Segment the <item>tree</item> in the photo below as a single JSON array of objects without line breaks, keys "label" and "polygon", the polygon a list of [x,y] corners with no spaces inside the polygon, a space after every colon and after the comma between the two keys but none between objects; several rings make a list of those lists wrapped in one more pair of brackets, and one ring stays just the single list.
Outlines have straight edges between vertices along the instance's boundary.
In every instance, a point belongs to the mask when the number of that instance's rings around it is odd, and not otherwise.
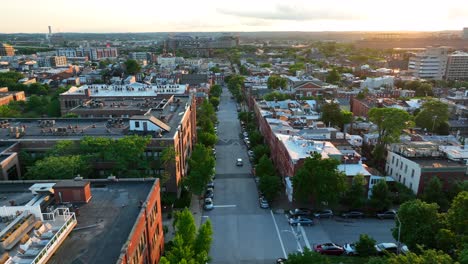
[{"label": "tree", "polygon": [[388,186],[385,180],[380,180],[378,183],[373,186],[370,201],[370,205],[374,208],[378,210],[384,210],[388,209],[391,205],[390,192],[388,188]]},{"label": "tree", "polygon": [[166,251],[166,257],[162,257],[160,263],[174,263],[197,264],[207,263],[209,260],[209,251],[211,246],[213,230],[209,220],[202,224],[197,232],[194,219],[189,210],[186,207],[184,210],[177,213],[175,219],[174,218],[176,234],[173,241],[173,245],[170,249]]},{"label": "tree", "polygon": [[257,130],[256,130],[249,132],[249,139],[250,141],[252,146],[256,146],[262,144],[263,144],[263,137],[261,133]]},{"label": "tree", "polygon": [[260,190],[268,201],[272,201],[280,191],[281,183],[279,176],[275,175],[265,175],[259,178],[259,188]]},{"label": "tree", "polygon": [[206,185],[211,179],[213,175],[214,171],[215,162],[214,158],[211,154],[211,150],[204,146],[200,144],[196,144],[194,148],[191,156],[189,160],[190,170],[188,175],[185,180],[185,182],[193,194],[201,195]]},{"label": "tree", "polygon": [[330,205],[336,202],[340,194],[346,190],[346,176],[337,170],[339,163],[336,159],[322,159],[321,154],[315,153],[310,157],[306,158],[303,165],[292,179],[295,198],[305,202],[307,199],[312,198],[317,202],[328,202]]},{"label": "tree", "polygon": [[50,156],[45,158],[41,160],[36,161],[32,167],[30,167],[25,175],[26,179],[38,180],[59,179],[71,179],[75,177],[79,174],[84,177],[88,176],[90,172],[90,167],[88,162],[79,155],[75,155],[71,156]]},{"label": "tree", "polygon": [[450,207],[447,213],[447,220],[449,228],[456,234],[466,241],[468,234],[468,191],[462,191],[454,198]]},{"label": "tree", "polygon": [[407,254],[391,255],[387,260],[387,264],[453,264],[454,262],[450,256],[441,251],[437,251],[433,249],[424,250],[420,248],[421,253],[422,254],[418,255],[412,252],[408,252]]},{"label": "tree", "polygon": [[332,102],[334,103],[327,103],[323,105],[322,105],[321,109],[322,115],[321,119],[326,125],[335,126],[340,126],[342,122],[342,113],[339,104]]},{"label": "tree", "polygon": [[177,217],[175,226],[176,230],[176,234],[180,236],[182,238],[184,247],[185,246],[190,246],[195,242],[196,234],[196,230],[195,221],[193,216],[190,211],[186,208],[185,209],[179,212]]},{"label": "tree", "polygon": [[260,158],[264,156],[265,155],[268,157],[270,154],[270,150],[268,146],[266,145],[258,145],[253,147],[254,161],[255,165],[256,164],[259,162]]},{"label": "tree", "polygon": [[348,190],[346,194],[346,201],[350,204],[352,208],[360,208],[365,205],[366,199],[366,181],[363,175],[362,174],[358,174],[353,178],[353,182],[351,186]]},{"label": "tree", "polygon": [[219,85],[215,85],[211,86],[210,92],[210,96],[217,97],[219,98],[221,96],[222,92],[222,87]]},{"label": "tree", "polygon": [[217,120],[216,114],[213,106],[208,100],[204,100],[200,106],[197,110],[197,125],[205,132],[210,132],[214,133],[214,129],[213,122],[216,122]]},{"label": "tree", "polygon": [[331,263],[329,258],[311,250],[306,247],[303,252],[304,253],[291,253],[288,255],[287,262],[289,264],[299,264],[312,263],[323,264],[327,264]]},{"label": "tree", "polygon": [[304,68],[304,63],[301,63],[299,62],[289,66],[289,72],[290,74],[295,76],[297,71],[303,70]]},{"label": "tree", "polygon": [[77,145],[75,141],[69,140],[61,140],[56,143],[52,149],[48,151],[48,154],[54,156],[61,156],[76,155],[80,154],[79,150],[79,146]]},{"label": "tree", "polygon": [[449,203],[445,193],[442,188],[442,184],[439,178],[435,176],[427,183],[427,184],[422,195],[422,200],[423,200],[428,203],[437,203],[442,210],[444,210],[448,209]]},{"label": "tree", "polygon": [[363,257],[367,257],[372,256],[376,254],[376,250],[375,247],[376,241],[372,238],[366,234],[361,234],[359,238],[359,240],[356,244],[356,250],[359,255]]},{"label": "tree", "polygon": [[267,94],[263,96],[263,99],[267,101],[272,101],[276,100],[281,101],[289,99],[291,99],[291,95],[278,92],[279,91],[274,91],[272,92]]},{"label": "tree", "polygon": [[[417,249],[417,245],[425,246],[431,248],[436,248],[436,241],[435,237],[440,227],[438,211],[438,205],[433,203],[429,204],[418,199],[406,202],[400,206],[398,213],[399,218],[401,222],[401,234],[400,241],[406,244],[410,249]],[[398,228],[399,224],[396,219],[396,227],[392,230],[392,234],[395,239],[398,239]]]},{"label": "tree", "polygon": [[216,108],[218,107],[220,103],[220,99],[217,97],[213,97],[213,96],[209,98],[209,100],[213,107]]},{"label": "tree", "polygon": [[431,100],[426,102],[422,106],[421,110],[415,118],[415,122],[417,126],[428,130],[433,132],[437,130],[440,126],[444,126],[448,122],[449,116],[448,105],[440,101],[435,100]]},{"label": "tree", "polygon": [[258,163],[255,167],[255,172],[256,176],[260,177],[267,176],[275,175],[276,170],[271,160],[265,155],[263,155],[260,159]]},{"label": "tree", "polygon": [[326,82],[332,84],[337,84],[341,81],[341,77],[337,70],[334,68],[327,74],[326,78]]},{"label": "tree", "polygon": [[398,142],[403,129],[409,127],[410,115],[405,111],[400,109],[392,108],[371,108],[368,114],[370,121],[375,124],[378,128],[378,144],[386,144],[391,143]]},{"label": "tree", "polygon": [[268,78],[267,83],[267,85],[269,89],[275,89],[282,88],[286,88],[287,84],[287,79],[283,78],[278,75],[272,75]]},{"label": "tree", "polygon": [[9,105],[1,105],[0,108],[0,116],[3,118],[15,117],[19,117],[21,114],[20,112],[9,107]]},{"label": "tree", "polygon": [[213,133],[200,131],[199,133],[198,131],[198,139],[200,143],[208,147],[211,147],[215,145],[217,141],[218,140],[216,135]]},{"label": "tree", "polygon": [[132,59],[129,59],[124,63],[126,68],[126,73],[132,75],[139,73],[141,69],[141,67],[137,61]]}]

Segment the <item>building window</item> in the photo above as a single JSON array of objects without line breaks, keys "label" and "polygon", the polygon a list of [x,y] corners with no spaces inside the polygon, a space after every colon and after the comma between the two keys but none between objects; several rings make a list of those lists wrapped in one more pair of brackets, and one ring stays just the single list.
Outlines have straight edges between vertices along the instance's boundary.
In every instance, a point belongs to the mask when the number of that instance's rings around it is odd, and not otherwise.
[{"label": "building window", "polygon": [[135,127],[138,128],[140,127],[140,122],[139,121],[135,121]]},{"label": "building window", "polygon": [[408,166],[409,165],[405,164],[405,173],[407,173]]},{"label": "building window", "polygon": [[410,189],[412,189],[412,183],[410,183]]},{"label": "building window", "polygon": [[399,160],[397,160],[396,162],[396,166],[397,168],[399,164]]},{"label": "building window", "polygon": [[412,169],[412,173],[411,177],[413,178],[415,173],[415,171],[416,170]]},{"label": "building window", "polygon": [[394,164],[395,156],[392,156],[392,164]]}]

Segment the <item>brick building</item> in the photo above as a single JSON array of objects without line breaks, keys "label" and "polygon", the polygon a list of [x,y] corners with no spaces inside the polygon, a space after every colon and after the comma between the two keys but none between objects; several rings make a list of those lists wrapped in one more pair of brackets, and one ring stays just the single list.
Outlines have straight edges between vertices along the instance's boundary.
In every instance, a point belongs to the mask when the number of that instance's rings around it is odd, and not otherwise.
[{"label": "brick building", "polygon": [[8,87],[4,87],[0,88],[0,105],[6,105],[10,103],[12,101],[25,101],[26,99],[26,97],[24,91],[14,91],[10,92],[8,89]]}]

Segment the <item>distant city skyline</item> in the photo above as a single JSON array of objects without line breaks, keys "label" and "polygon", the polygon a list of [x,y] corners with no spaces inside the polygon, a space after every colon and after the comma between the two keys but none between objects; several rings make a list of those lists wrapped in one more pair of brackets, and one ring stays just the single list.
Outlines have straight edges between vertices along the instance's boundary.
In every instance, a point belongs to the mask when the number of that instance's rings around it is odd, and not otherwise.
[{"label": "distant city skyline", "polygon": [[389,2],[366,0],[330,0],[323,2],[315,2],[304,0],[291,0],[287,1],[273,0],[248,1],[244,0],[225,2],[209,0],[190,1],[186,0],[170,1],[133,0],[122,4],[118,1],[102,0],[103,1],[85,0],[72,2],[59,0],[25,0],[20,2],[8,1],[2,4],[2,22],[0,26],[0,33],[47,33],[50,24],[54,33],[61,32],[158,32],[249,31],[425,31],[458,30],[468,26],[468,7],[463,0],[449,0],[441,2],[428,2],[396,0]]}]

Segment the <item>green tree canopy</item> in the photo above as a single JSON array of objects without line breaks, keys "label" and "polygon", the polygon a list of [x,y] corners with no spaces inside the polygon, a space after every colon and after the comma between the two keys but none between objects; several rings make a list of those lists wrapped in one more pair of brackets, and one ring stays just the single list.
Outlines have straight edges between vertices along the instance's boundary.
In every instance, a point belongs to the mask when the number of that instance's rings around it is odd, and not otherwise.
[{"label": "green tree canopy", "polygon": [[375,247],[376,241],[372,238],[366,234],[361,234],[357,243],[356,244],[356,250],[359,255],[363,257],[373,256],[377,253]]},{"label": "green tree canopy", "polygon": [[338,71],[334,68],[327,74],[326,78],[326,82],[332,84],[339,84],[341,80],[341,77]]},{"label": "green tree canopy", "polygon": [[268,78],[267,85],[269,89],[271,89],[286,88],[287,84],[287,79],[283,78],[278,75],[272,75]]},{"label": "green tree canopy", "polygon": [[254,159],[254,163],[256,164],[259,162],[260,158],[264,156],[265,155],[268,157],[270,154],[270,150],[268,146],[266,145],[258,145],[253,147]]},{"label": "green tree canopy", "polygon": [[403,129],[409,127],[410,115],[405,111],[400,109],[392,108],[371,108],[368,114],[370,121],[375,124],[378,128],[378,144],[386,144],[391,143],[398,142]]},{"label": "green tree canopy", "polygon": [[[406,244],[409,248],[413,250],[417,249],[417,245],[425,246],[431,248],[436,248],[436,241],[435,237],[440,227],[438,211],[438,205],[433,203],[429,204],[417,199],[417,200],[408,201],[401,205],[398,211],[398,215],[401,222],[401,236],[400,241]],[[395,219],[396,226],[392,232],[394,238],[398,240],[398,223]]]},{"label": "green tree canopy", "polygon": [[287,260],[287,264],[307,264],[311,263],[324,264],[329,264],[331,263],[329,258],[311,250],[305,247],[303,253],[290,253],[288,256]]},{"label": "green tree canopy", "polygon": [[295,198],[302,201],[306,201],[311,198],[318,202],[327,202],[331,204],[335,203],[339,197],[346,189],[346,176],[337,170],[339,163],[336,159],[329,158],[327,159],[322,159],[321,154],[315,153],[310,157],[306,158],[302,167],[297,172],[292,179]]},{"label": "green tree canopy", "polygon": [[370,205],[374,208],[378,210],[386,210],[390,208],[391,204],[390,192],[387,184],[385,180],[380,180],[373,186],[370,201]]},{"label": "green tree canopy", "polygon": [[424,189],[424,191],[422,195],[422,198],[425,202],[430,203],[434,203],[438,204],[441,209],[444,210],[448,209],[449,203],[449,202],[445,193],[442,188],[442,183],[438,177],[434,176],[432,178],[427,184]]},{"label": "green tree canopy", "polygon": [[141,68],[141,67],[137,61],[132,59],[129,59],[124,63],[126,68],[126,73],[132,75],[134,75],[140,72]]},{"label": "green tree canopy", "polygon": [[217,97],[211,96],[209,99],[209,101],[215,109],[216,108],[219,106],[220,102],[220,101],[219,97]]},{"label": "green tree canopy", "polygon": [[450,207],[447,213],[447,221],[450,228],[452,230],[458,235],[463,239],[461,240],[468,241],[468,191],[462,191],[454,198]]},{"label": "green tree canopy", "polygon": [[430,131],[435,131],[442,125],[448,122],[449,116],[448,105],[440,101],[435,100],[431,100],[426,102],[422,105],[421,111],[419,112],[415,118],[415,122],[418,127],[424,128]]},{"label": "green tree canopy", "polygon": [[206,185],[211,179],[213,175],[214,171],[215,161],[210,149],[201,144],[196,144],[189,159],[190,171],[185,181],[191,192],[198,195],[202,194],[204,190]]},{"label": "green tree canopy", "polygon": [[90,172],[90,167],[88,162],[79,155],[75,155],[73,156],[50,156],[45,158],[41,160],[36,161],[33,166],[29,168],[25,176],[26,179],[40,180],[55,179],[72,179],[79,174],[83,177],[87,177]]},{"label": "green tree canopy", "polygon": [[221,86],[216,84],[216,85],[211,86],[210,91],[210,96],[219,97],[221,96],[222,92],[222,88]]},{"label": "green tree canopy", "polygon": [[276,171],[271,159],[269,159],[267,155],[263,155],[260,159],[258,163],[255,168],[255,172],[256,176],[260,177],[267,176],[275,175],[276,173]]},{"label": "green tree canopy", "polygon": [[281,184],[281,180],[279,176],[275,175],[266,175],[261,177],[260,178],[259,183],[259,187],[260,191],[264,194],[265,198],[269,201],[273,201],[276,197],[280,190]]},{"label": "green tree canopy", "polygon": [[388,258],[387,261],[388,264],[453,264],[454,262],[450,256],[441,251],[437,251],[433,249],[429,249],[427,250],[422,250],[422,254],[418,255],[413,252],[408,252],[407,254],[393,255]]},{"label": "green tree canopy", "polygon": [[352,208],[361,208],[365,205],[366,199],[366,181],[363,175],[359,174],[354,177],[353,176],[353,181],[351,187],[347,190],[346,195],[346,200]]}]

